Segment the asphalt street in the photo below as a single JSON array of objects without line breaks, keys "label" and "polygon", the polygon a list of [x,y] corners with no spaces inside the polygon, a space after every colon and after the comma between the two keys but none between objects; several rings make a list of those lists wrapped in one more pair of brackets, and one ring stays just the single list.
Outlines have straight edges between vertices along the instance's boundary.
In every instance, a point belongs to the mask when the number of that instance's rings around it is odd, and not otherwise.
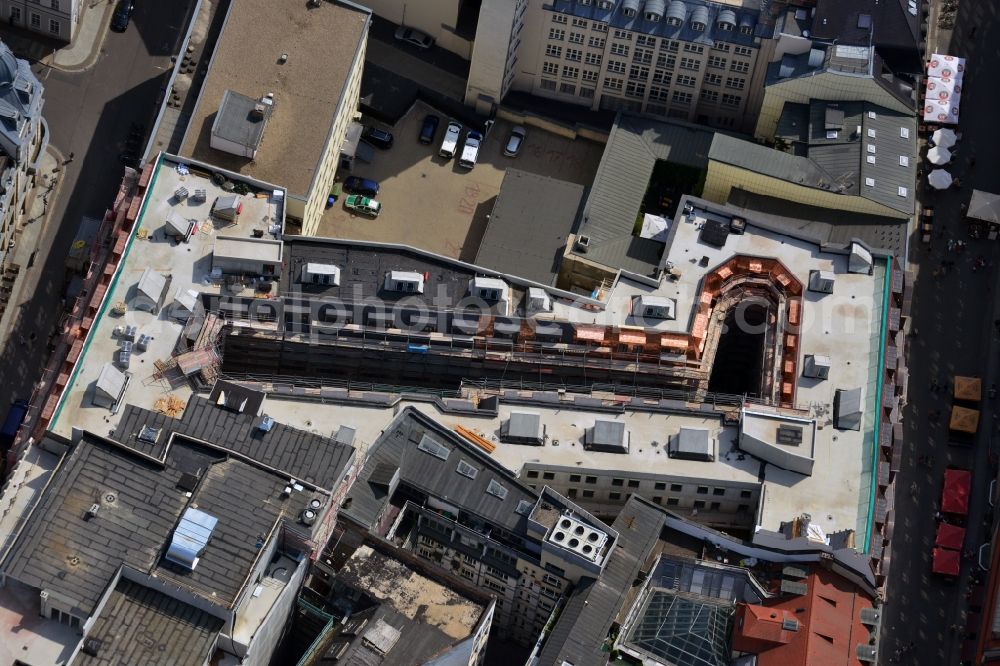
[{"label": "asphalt street", "polygon": [[[133,122],[144,125],[148,133],[155,118],[161,88],[166,84],[172,64],[169,57],[180,47],[194,0],[173,0],[169,2],[138,2],[130,27],[123,33],[109,32],[95,66],[84,72],[67,73],[34,62],[33,69],[45,87],[44,115],[50,130],[50,142],[65,156],[75,156],[64,168],[60,193],[53,207],[33,266],[27,270],[28,289],[34,288],[34,297],[19,311],[8,343],[0,355],[0,412],[15,398],[30,398],[35,383],[41,377],[49,352],[45,343],[60,321],[66,276],[65,261],[83,216],[101,217],[112,202],[124,170],[120,157]],[[0,29],[0,39],[5,36],[6,25]]]},{"label": "asphalt street", "polygon": [[[919,265],[912,310],[912,329],[907,362],[909,370],[908,403],[904,411],[905,455],[895,492],[895,525],[879,662],[947,666],[961,663],[961,645],[969,639],[966,595],[970,574],[978,567],[970,556],[964,559],[959,580],[950,580],[931,574],[931,559],[944,470],[949,466],[973,470],[973,488],[965,548],[971,552],[984,543],[988,485],[996,474],[990,445],[997,432],[994,416],[995,404],[984,396],[984,407],[975,447],[951,446],[946,417],[951,404],[950,386],[954,375],[980,375],[985,387],[998,383],[998,341],[992,322],[1000,316],[998,305],[1000,266],[996,241],[970,239],[959,206],[968,202],[973,188],[1000,193],[1000,128],[996,121],[996,72],[1000,62],[1000,24],[996,2],[970,0],[962,4],[949,53],[967,58],[959,130],[964,134],[949,169],[961,179],[961,188],[925,193],[924,202],[935,207],[935,236],[929,247],[914,239],[910,259]],[[949,240],[965,240],[965,251],[948,251]],[[972,270],[977,257],[989,262],[986,269]],[[919,464],[922,455],[934,458],[930,466]]]}]

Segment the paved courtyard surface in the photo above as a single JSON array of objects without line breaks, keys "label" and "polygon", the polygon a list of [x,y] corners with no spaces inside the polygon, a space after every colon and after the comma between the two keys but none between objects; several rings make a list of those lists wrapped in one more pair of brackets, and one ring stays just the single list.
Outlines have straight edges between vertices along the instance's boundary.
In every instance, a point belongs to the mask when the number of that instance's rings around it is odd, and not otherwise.
[{"label": "paved courtyard surface", "polygon": [[[318,235],[372,241],[402,243],[467,261],[474,259],[506,170],[512,167],[590,186],[605,146],[585,139],[570,140],[530,126],[521,154],[515,159],[501,154],[512,124],[498,120],[481,148],[477,165],[471,170],[460,169],[456,159],[448,160],[437,155],[448,118],[419,101],[394,127],[388,127],[395,135],[394,147],[386,151],[376,149],[372,164],[358,163],[353,174],[380,182],[379,200],[383,206],[382,213],[375,219],[353,214],[343,207],[343,197],[323,216]],[[441,120],[434,143],[422,145],[417,139],[422,121],[427,113],[439,115]]]},{"label": "paved courtyard surface", "polygon": [[[946,418],[950,404],[949,384],[955,374],[981,375],[985,386],[1000,382],[998,375],[998,341],[991,322],[1000,316],[998,305],[1000,266],[997,242],[970,239],[959,206],[968,202],[973,188],[1000,193],[1000,128],[996,123],[995,73],[1000,65],[1000,7],[996,2],[977,1],[962,3],[954,38],[942,33],[941,51],[968,58],[960,128],[964,136],[949,169],[962,180],[963,188],[924,194],[925,203],[935,206],[935,237],[930,247],[914,242],[910,255],[918,270],[913,306],[913,325],[917,332],[908,349],[909,401],[905,410],[905,456],[895,495],[895,525],[887,599],[884,611],[880,663],[949,666],[962,663],[962,645],[973,638],[976,618],[966,599],[972,573],[979,568],[972,558],[963,558],[960,580],[950,581],[930,574],[930,560],[945,466],[952,466],[975,470],[965,549],[973,552],[984,542],[989,480],[996,477],[995,460],[995,402],[985,401],[975,448],[950,446]],[[948,252],[949,239],[967,241],[965,252]],[[944,275],[933,276],[943,260],[956,262]],[[977,256],[991,262],[987,270],[972,270]],[[918,464],[920,456],[933,456],[932,466]],[[931,417],[939,409],[943,415],[940,420]],[[932,391],[935,382],[944,388]]]}]

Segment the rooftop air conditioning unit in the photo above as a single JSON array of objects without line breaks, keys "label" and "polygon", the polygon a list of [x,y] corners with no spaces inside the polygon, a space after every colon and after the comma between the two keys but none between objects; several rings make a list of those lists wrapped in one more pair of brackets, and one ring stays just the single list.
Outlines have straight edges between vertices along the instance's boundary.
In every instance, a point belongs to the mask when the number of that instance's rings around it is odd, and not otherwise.
[{"label": "rooftop air conditioning unit", "polygon": [[597,562],[600,558],[608,537],[606,533],[582,522],[567,510],[558,520],[549,538],[549,542],[569,550],[591,562]]},{"label": "rooftop air conditioning unit", "polygon": [[311,509],[307,508],[302,513],[300,518],[301,522],[307,526],[312,526],[315,522],[317,518],[317,512]]},{"label": "rooftop air conditioning unit", "polygon": [[590,244],[590,240],[589,236],[584,235],[580,235],[576,238],[575,245],[575,249],[579,252],[584,254],[588,252]]}]

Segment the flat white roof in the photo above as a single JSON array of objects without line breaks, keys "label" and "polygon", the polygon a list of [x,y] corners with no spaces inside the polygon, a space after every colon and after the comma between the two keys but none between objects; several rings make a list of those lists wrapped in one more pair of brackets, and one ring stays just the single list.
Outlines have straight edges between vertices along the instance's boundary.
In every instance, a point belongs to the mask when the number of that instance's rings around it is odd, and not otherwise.
[{"label": "flat white roof", "polygon": [[228,259],[242,259],[279,264],[281,260],[282,244],[278,240],[230,236],[217,236],[214,247],[214,257]]},{"label": "flat white roof", "polygon": [[307,273],[313,275],[335,275],[339,273],[340,269],[338,266],[330,264],[314,263],[306,263],[305,268]]}]

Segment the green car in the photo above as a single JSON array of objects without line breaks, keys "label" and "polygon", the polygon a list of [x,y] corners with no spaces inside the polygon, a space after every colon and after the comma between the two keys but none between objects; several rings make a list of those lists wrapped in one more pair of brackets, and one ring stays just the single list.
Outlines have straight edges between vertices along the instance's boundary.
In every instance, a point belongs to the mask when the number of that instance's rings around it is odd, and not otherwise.
[{"label": "green car", "polygon": [[349,195],[345,200],[345,207],[350,210],[354,211],[358,213],[375,217],[379,215],[381,208],[381,204],[373,199],[360,195]]}]

